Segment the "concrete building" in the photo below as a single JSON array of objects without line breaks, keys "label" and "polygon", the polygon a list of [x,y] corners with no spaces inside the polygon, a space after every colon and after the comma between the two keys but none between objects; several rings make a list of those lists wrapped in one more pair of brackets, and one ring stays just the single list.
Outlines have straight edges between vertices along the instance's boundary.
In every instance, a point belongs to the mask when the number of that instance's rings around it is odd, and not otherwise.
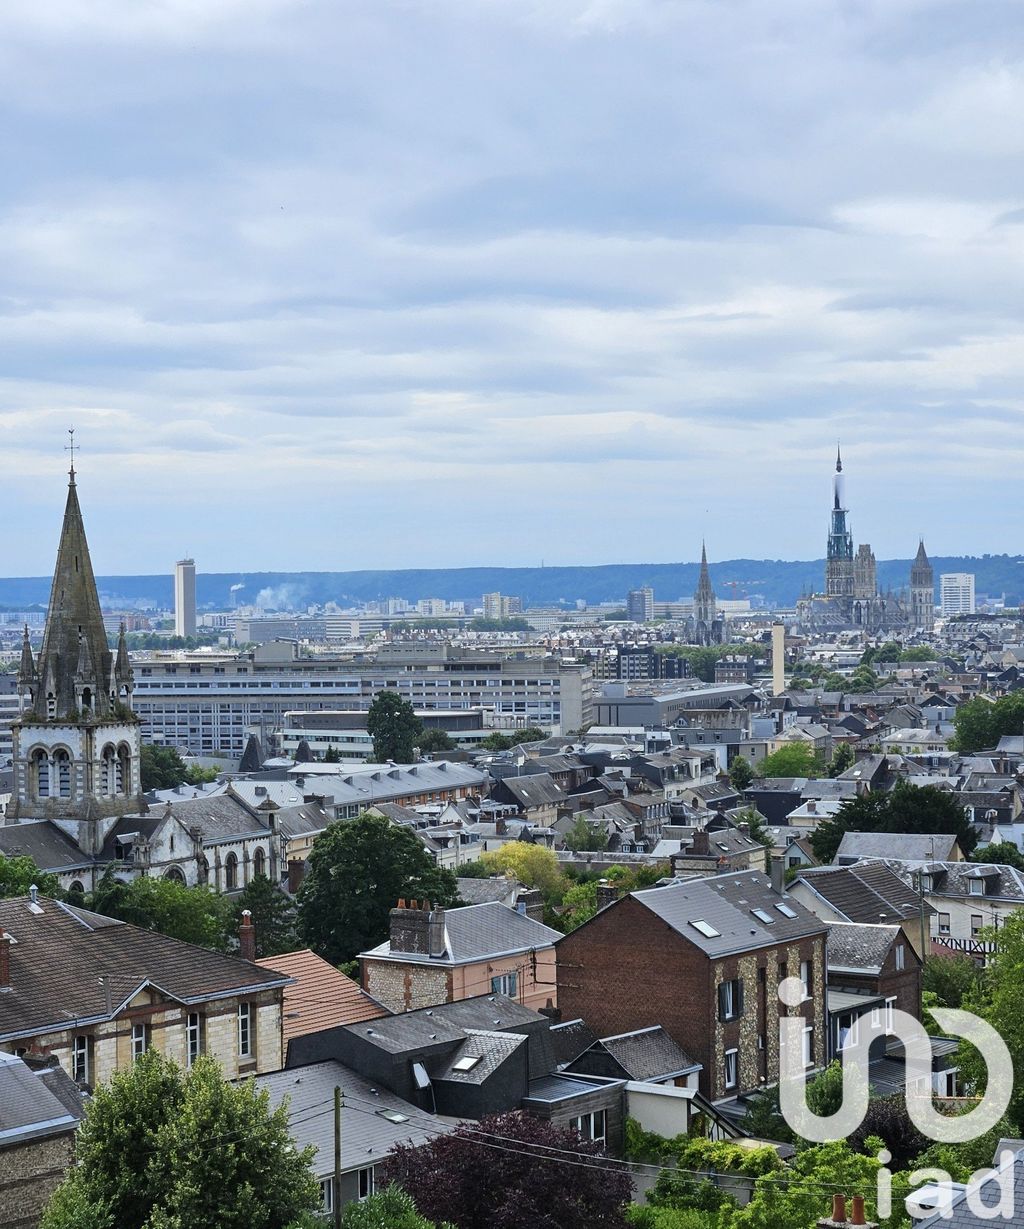
[{"label": "concrete building", "polygon": [[943,617],[975,613],[975,575],[971,573],[949,573],[940,575],[940,609]]},{"label": "concrete building", "polygon": [[175,635],[184,637],[196,635],[196,584],[195,563],[193,559],[188,558],[176,562],[175,569],[174,598],[175,602]]},{"label": "concrete building", "polygon": [[522,602],[520,598],[506,596],[498,592],[484,594],[482,601],[483,617],[487,619],[499,620],[508,618],[522,613]]},{"label": "concrete building", "polygon": [[627,618],[632,622],[641,623],[653,621],[654,615],[654,590],[648,586],[638,589],[630,590],[627,596],[626,610]]}]

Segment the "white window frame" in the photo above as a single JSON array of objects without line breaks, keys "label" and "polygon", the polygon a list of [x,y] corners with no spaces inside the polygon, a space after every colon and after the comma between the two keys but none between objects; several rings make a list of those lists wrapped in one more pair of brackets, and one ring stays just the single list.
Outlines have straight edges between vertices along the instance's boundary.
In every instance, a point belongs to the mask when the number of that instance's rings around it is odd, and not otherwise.
[{"label": "white window frame", "polygon": [[252,1002],[239,1003],[237,1018],[237,1041],[238,1057],[243,1058],[250,1058],[254,1056],[253,1035],[254,1014]]},{"label": "white window frame", "polygon": [[513,970],[504,973],[496,974],[491,977],[491,994],[499,994],[511,998],[516,998],[518,994],[518,972]]},{"label": "white window frame", "polygon": [[132,1024],[131,1039],[132,1060],[137,1061],[149,1047],[149,1026],[144,1022],[137,1022]]},{"label": "white window frame", "polygon": [[896,1001],[896,997],[890,997],[885,1000],[885,1029],[887,1034],[893,1033],[894,1019],[893,1013]]},{"label": "white window frame", "polygon": [[79,1034],[72,1039],[72,1078],[78,1083],[90,1084],[91,1068],[90,1041],[89,1035]]},{"label": "white window frame", "polygon": [[[724,1051],[723,1074],[723,1081],[725,1089],[735,1089],[738,1085],[739,1068],[738,1059],[738,1048],[731,1048]],[[730,1081],[730,1067],[732,1077]]]},{"label": "white window frame", "polygon": [[813,1067],[814,1063],[813,1045],[814,1035],[814,1028],[812,1024],[811,1026],[805,1026],[802,1031],[802,1055],[804,1067],[807,1068]]},{"label": "white window frame", "polygon": [[802,984],[804,1001],[811,999],[811,989],[812,965],[810,960],[801,960],[799,972],[800,980]]},{"label": "white window frame", "polygon": [[981,879],[976,878],[968,880],[968,894],[971,896],[984,896],[984,884]]},{"label": "white window frame", "polygon": [[358,1191],[357,1198],[359,1202],[363,1202],[372,1196],[375,1192],[375,1181],[374,1168],[372,1166],[359,1169],[357,1173]]},{"label": "white window frame", "polygon": [[895,960],[895,966],[897,971],[902,971],[906,968],[905,949],[905,945],[901,943],[896,945]]},{"label": "white window frame", "polygon": [[333,1213],[334,1207],[334,1178],[320,1179],[321,1203],[321,1211],[326,1214]]},{"label": "white window frame", "polygon": [[881,1027],[882,1019],[882,1008],[876,1005],[871,1008],[871,1026],[874,1031]]},{"label": "white window frame", "polygon": [[939,912],[937,915],[937,933],[940,935],[949,935],[951,932],[951,914]]},{"label": "white window frame", "polygon": [[724,997],[723,1004],[724,1008],[723,1015],[723,1021],[730,1021],[736,1019],[736,1006],[735,979],[730,979],[722,982],[723,993]]},{"label": "white window frame", "polygon": [[186,1021],[186,1065],[190,1068],[202,1052],[202,1017],[200,1013],[196,1012],[187,1014]]}]

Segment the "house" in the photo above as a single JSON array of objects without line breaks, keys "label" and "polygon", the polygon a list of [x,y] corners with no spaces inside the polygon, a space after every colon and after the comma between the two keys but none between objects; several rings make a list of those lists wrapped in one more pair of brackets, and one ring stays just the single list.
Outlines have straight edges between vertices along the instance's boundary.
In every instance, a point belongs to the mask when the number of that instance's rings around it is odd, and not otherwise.
[{"label": "house", "polygon": [[845,832],[833,861],[835,865],[851,865],[864,859],[951,861],[964,861],[964,855],[956,837],[950,834],[912,834],[881,832]]},{"label": "house", "polygon": [[417,1114],[434,1113],[450,1117],[474,1119],[518,1109],[563,1126],[574,1126],[584,1139],[603,1143],[612,1154],[622,1152],[625,1114],[624,1082],[559,1072],[549,1037],[551,1019],[502,995],[485,995],[411,1011],[364,1024],[339,1027],[297,1039],[289,1050],[289,1067],[333,1059],[360,1073],[373,1087],[386,1089],[416,1107]]},{"label": "house", "polygon": [[931,908],[890,866],[878,860],[848,867],[827,866],[803,868],[789,886],[789,891],[801,904],[826,922],[845,922],[899,925],[918,956],[924,956],[926,944],[922,936]]},{"label": "house", "polygon": [[559,1005],[566,1017],[579,1017],[599,1035],[617,1035],[659,1023],[700,1067],[700,1092],[708,1099],[732,1098],[778,1078],[779,984],[786,976],[803,980],[806,999],[796,1011],[805,1019],[804,1042],[808,1066],[823,1066],[826,1060],[825,961],[826,925],[787,893],[776,890],[763,872],[745,871],[708,878],[676,880],[666,886],[634,892],[605,908],[558,942]]},{"label": "house", "polygon": [[281,1067],[283,990],[290,978],[245,960],[199,947],[31,893],[28,897],[0,899],[0,1049],[12,1054],[54,1055],[74,1081],[87,1089],[104,1082],[150,1046],[185,1066],[202,1052],[214,1055],[229,1078]]},{"label": "house", "polygon": [[528,888],[514,878],[502,875],[496,875],[485,879],[462,877],[457,878],[458,897],[465,905],[474,905],[495,902],[522,913],[536,921],[543,922],[544,910],[544,900],[539,890]]},{"label": "house", "polygon": [[390,914],[390,937],[386,942],[360,956],[363,988],[391,1011],[399,1012],[494,993],[505,995],[530,1008],[550,1008],[556,1005],[555,944],[561,933],[496,901],[453,909],[432,908],[428,902],[400,901]]},{"label": "house", "polygon": [[261,967],[291,979],[284,987],[283,1008],[283,1044],[286,1055],[289,1043],[295,1037],[343,1024],[358,1023],[391,1014],[355,982],[308,948],[255,961]]},{"label": "house", "polygon": [[596,1040],[564,1068],[565,1072],[697,1089],[700,1064],[688,1056],[660,1024]]},{"label": "house", "polygon": [[[995,1156],[993,1169],[963,1189],[951,1192],[948,1198],[941,1193],[933,1213],[917,1221],[917,1229],[988,1229],[1001,1221],[1007,1225],[1024,1225],[1024,1151],[1014,1147],[1004,1148],[1002,1143]],[[908,1198],[908,1204],[923,1193],[923,1189]]]},{"label": "house", "polygon": [[0,1050],[0,1224],[9,1229],[35,1229],[52,1192],[63,1179],[74,1158],[74,1134],[85,1110],[81,1090],[54,1061],[25,1060]]},{"label": "house", "polygon": [[749,824],[743,822],[736,828],[729,826],[713,830],[702,828],[695,829],[688,841],[680,841],[678,850],[670,850],[668,841],[663,841],[655,848],[654,856],[668,856],[672,866],[673,874],[680,877],[698,876],[752,869],[765,870],[766,847],[749,835]]},{"label": "house", "polygon": [[550,826],[557,817],[558,807],[566,802],[567,795],[546,772],[520,776],[509,776],[495,782],[490,791],[489,797],[491,801],[508,806],[514,806],[519,817],[530,821],[533,825],[545,827]]},{"label": "house", "polygon": [[891,1027],[890,1012],[895,1008],[917,1019],[921,1018],[922,962],[897,925],[834,922],[829,925],[826,954],[828,981],[829,1034],[832,1055],[841,1053],[848,1041],[855,1042],[861,1029],[868,1028],[878,1037],[884,1051],[884,1040]]},{"label": "house", "polygon": [[453,1129],[455,1122],[420,1109],[397,1096],[379,1082],[371,1081],[355,1070],[332,1059],[256,1076],[256,1088],[269,1094],[271,1108],[276,1108],[287,1099],[290,1134],[297,1148],[314,1147],[313,1171],[320,1184],[322,1213],[329,1214],[335,1210],[335,1129],[333,1109],[334,1088],[341,1088],[340,1136],[341,1140],[340,1205],[368,1198],[377,1187],[377,1167],[398,1143],[421,1145]]}]

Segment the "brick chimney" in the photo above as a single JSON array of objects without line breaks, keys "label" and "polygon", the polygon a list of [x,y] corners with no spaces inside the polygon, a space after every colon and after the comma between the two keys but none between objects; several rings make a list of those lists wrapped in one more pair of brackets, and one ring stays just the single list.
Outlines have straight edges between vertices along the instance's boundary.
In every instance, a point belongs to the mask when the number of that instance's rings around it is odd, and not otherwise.
[{"label": "brick chimney", "polygon": [[11,990],[10,962],[11,936],[5,931],[0,931],[0,993]]},{"label": "brick chimney", "polygon": [[614,904],[618,898],[618,890],[615,885],[606,880],[602,880],[598,882],[596,890],[596,902],[597,910],[600,911],[612,904]]},{"label": "brick chimney", "polygon": [[392,952],[430,955],[430,923],[431,913],[429,901],[424,901],[421,909],[419,901],[414,899],[408,902],[400,898],[396,907],[390,911],[390,944]]},{"label": "brick chimney", "polygon": [[239,948],[239,954],[242,959],[252,962],[256,960],[256,935],[250,910],[243,910],[238,932]]},{"label": "brick chimney", "polygon": [[710,851],[709,838],[708,831],[704,828],[699,828],[694,832],[690,849],[690,853],[698,855],[709,855]]}]

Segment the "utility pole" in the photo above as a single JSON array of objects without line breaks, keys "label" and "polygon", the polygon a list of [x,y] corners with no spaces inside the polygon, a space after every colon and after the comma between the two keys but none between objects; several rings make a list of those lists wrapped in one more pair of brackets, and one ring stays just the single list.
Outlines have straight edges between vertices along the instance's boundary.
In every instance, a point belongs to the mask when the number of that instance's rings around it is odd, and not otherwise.
[{"label": "utility pole", "polygon": [[342,1136],[341,1115],[343,1104],[343,1096],[340,1086],[335,1086],[334,1091],[334,1163],[333,1186],[333,1220],[335,1229],[341,1229],[342,1221],[341,1175],[341,1152]]}]

